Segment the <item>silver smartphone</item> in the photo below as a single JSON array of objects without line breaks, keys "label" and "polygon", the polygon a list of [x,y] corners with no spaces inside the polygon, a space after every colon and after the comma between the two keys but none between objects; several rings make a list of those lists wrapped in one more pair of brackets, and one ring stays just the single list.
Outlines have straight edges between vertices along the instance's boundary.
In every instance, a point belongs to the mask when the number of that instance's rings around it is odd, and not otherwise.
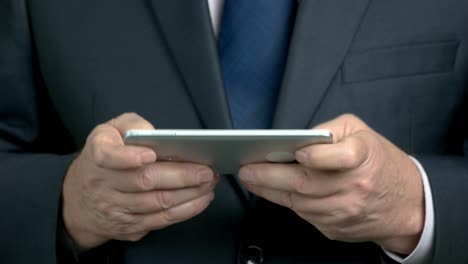
[{"label": "silver smartphone", "polygon": [[270,162],[275,163],[289,163],[295,161],[295,154],[297,150],[312,144],[328,144],[333,142],[333,134],[327,130],[128,130],[124,138],[126,144],[139,145],[151,147],[155,150],[159,161],[190,162],[209,165],[218,173],[225,174],[236,174],[240,167],[247,164]]}]

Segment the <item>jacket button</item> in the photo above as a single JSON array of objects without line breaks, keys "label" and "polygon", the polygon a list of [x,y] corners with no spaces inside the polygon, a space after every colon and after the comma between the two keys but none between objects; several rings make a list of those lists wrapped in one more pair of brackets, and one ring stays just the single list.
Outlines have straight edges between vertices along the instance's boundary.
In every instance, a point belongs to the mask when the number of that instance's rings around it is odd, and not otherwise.
[{"label": "jacket button", "polygon": [[240,263],[243,264],[262,264],[264,260],[263,256],[263,252],[261,248],[257,246],[249,246],[242,251],[241,254]]}]

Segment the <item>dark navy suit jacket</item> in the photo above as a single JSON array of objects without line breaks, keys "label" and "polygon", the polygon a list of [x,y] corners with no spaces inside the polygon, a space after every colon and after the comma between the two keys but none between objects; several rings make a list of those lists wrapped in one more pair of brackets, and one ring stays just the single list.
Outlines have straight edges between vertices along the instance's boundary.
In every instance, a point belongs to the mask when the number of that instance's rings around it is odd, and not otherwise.
[{"label": "dark navy suit jacket", "polygon": [[[75,1],[53,0],[0,0],[0,263],[53,263],[64,248],[57,241],[57,224],[60,217],[60,201],[63,178],[70,163],[79,151],[92,127],[124,112],[136,112],[160,128],[230,128],[229,114],[219,67],[216,45],[205,0],[85,0]],[[468,195],[468,160],[464,157],[468,105],[466,101],[468,69],[468,0],[303,0],[300,4],[285,74],[273,122],[273,128],[308,128],[344,113],[353,113],[422,163],[427,172],[433,192],[436,224],[433,263],[460,263],[468,261]],[[247,206],[236,182],[225,176],[220,183],[216,200],[203,214],[191,220],[151,234],[137,243],[112,243],[87,255],[105,255],[109,263],[235,263],[246,246],[255,245],[263,249],[265,263],[377,263],[382,255],[380,248],[370,243],[350,244],[328,240],[313,227],[288,210],[261,200]]]}]

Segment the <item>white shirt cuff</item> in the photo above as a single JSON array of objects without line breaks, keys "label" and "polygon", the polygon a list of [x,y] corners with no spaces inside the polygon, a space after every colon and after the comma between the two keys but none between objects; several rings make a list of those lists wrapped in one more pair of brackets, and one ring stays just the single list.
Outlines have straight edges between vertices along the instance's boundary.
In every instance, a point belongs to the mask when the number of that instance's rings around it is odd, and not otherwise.
[{"label": "white shirt cuff", "polygon": [[424,169],[420,163],[414,158],[410,157],[418,168],[422,176],[423,183],[425,196],[425,223],[422,235],[420,240],[417,246],[413,252],[407,257],[403,258],[398,255],[387,250],[383,249],[386,254],[392,259],[400,263],[407,264],[420,264],[429,263],[429,258],[430,258],[434,242],[435,223],[434,216],[434,212],[433,199],[432,195],[431,188],[427,175]]}]

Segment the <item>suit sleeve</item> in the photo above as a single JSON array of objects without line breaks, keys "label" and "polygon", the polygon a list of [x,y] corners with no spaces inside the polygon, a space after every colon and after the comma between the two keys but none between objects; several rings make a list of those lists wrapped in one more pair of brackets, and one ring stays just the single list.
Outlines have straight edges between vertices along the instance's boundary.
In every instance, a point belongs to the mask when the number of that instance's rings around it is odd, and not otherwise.
[{"label": "suit sleeve", "polygon": [[27,7],[24,0],[0,0],[0,193],[0,263],[56,263],[56,232],[63,178],[73,158],[73,142],[66,132],[48,100],[42,85],[39,71],[35,65],[34,49],[27,14]]},{"label": "suit sleeve", "polygon": [[435,220],[435,234],[434,249],[431,263],[464,263],[468,262],[468,238],[467,240],[468,231],[468,159],[464,157],[452,156],[432,156],[416,155],[416,157],[425,169],[429,178],[432,190],[434,206]]}]

